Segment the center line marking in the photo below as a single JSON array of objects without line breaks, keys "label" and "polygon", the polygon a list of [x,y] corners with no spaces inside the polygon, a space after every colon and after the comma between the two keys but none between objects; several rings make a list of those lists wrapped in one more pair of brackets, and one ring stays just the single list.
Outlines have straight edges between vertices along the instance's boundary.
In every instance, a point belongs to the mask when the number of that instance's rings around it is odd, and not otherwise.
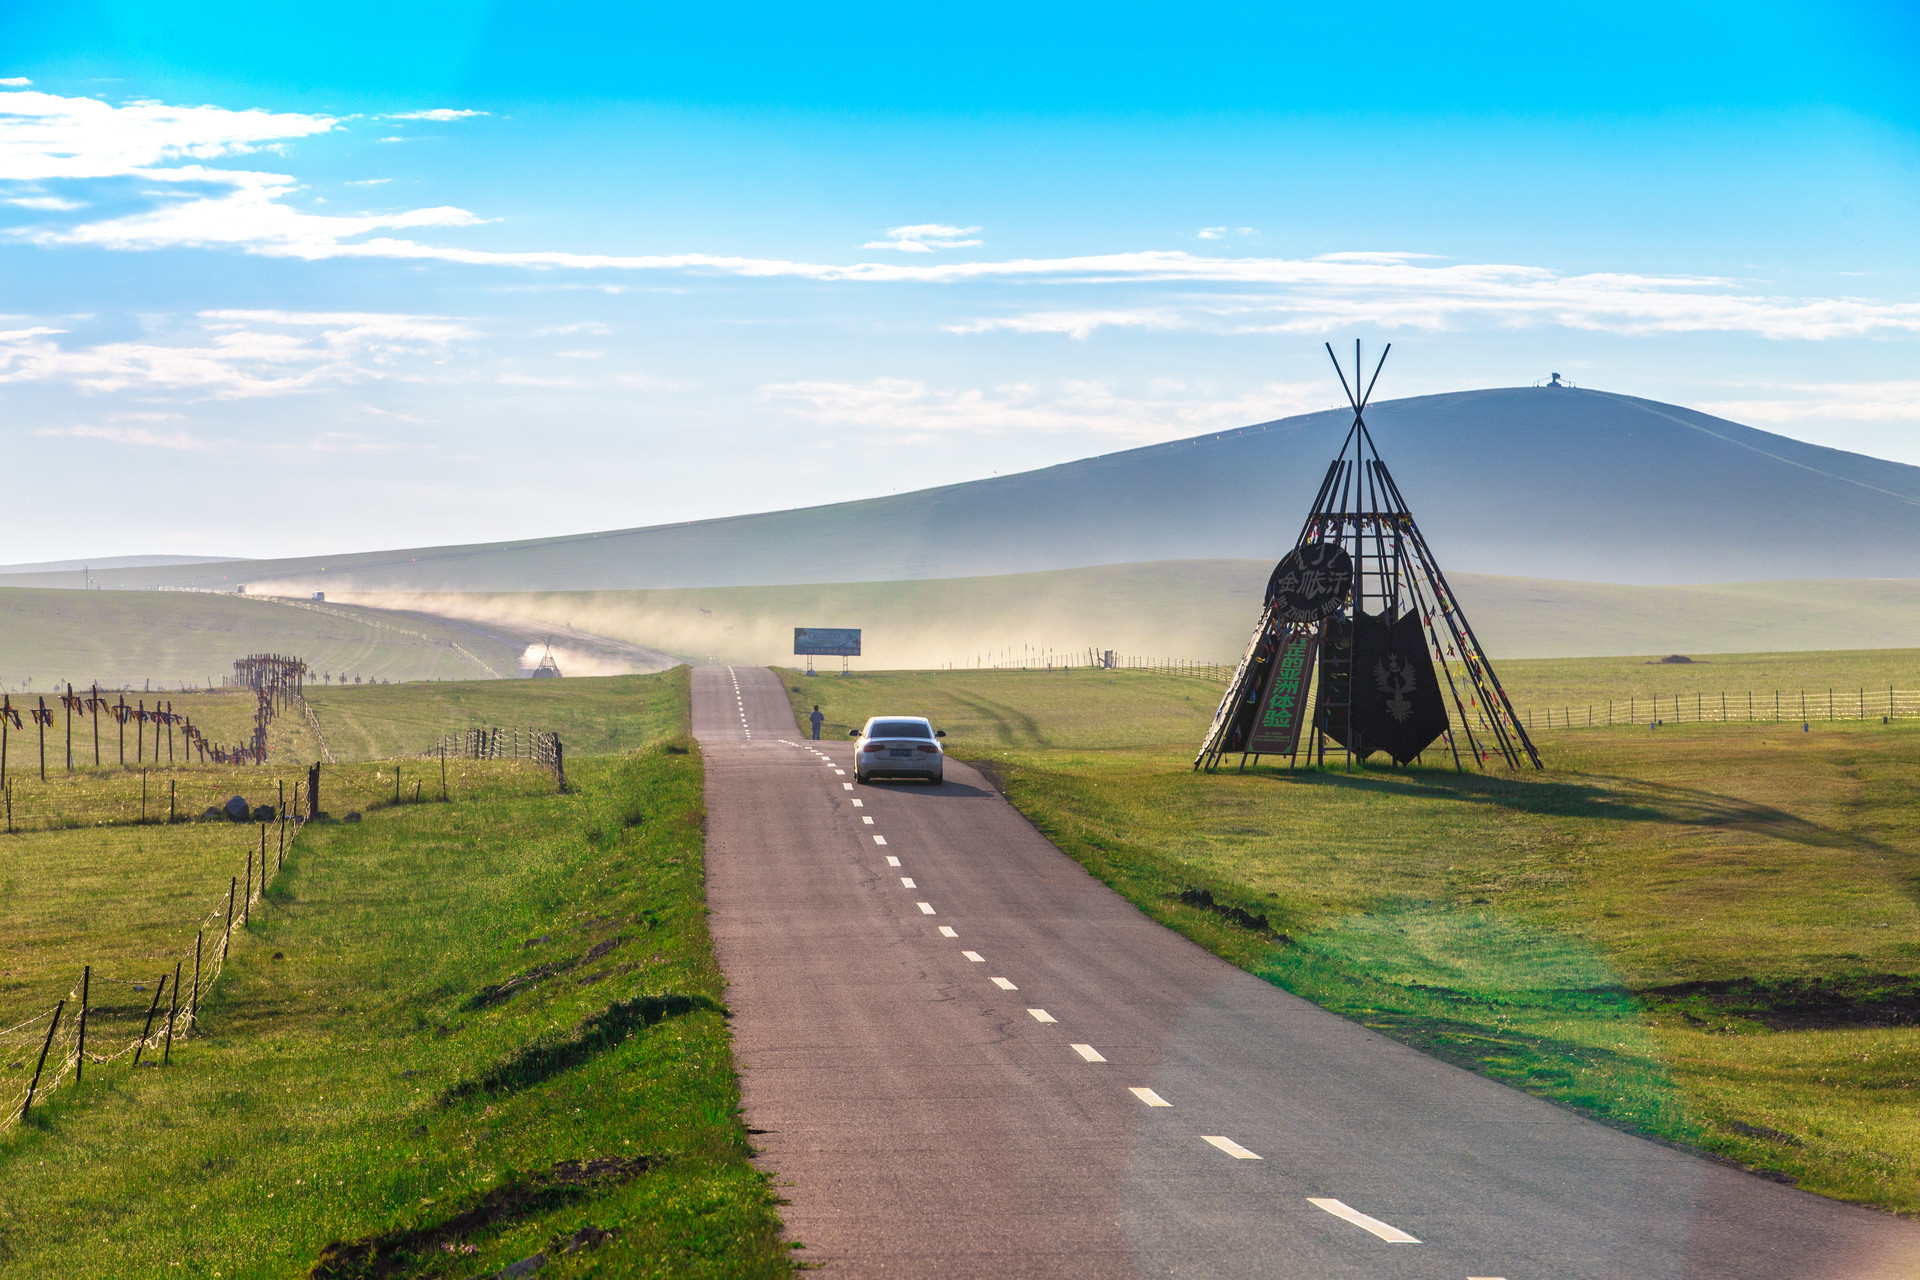
[{"label": "center line marking", "polygon": [[949,938],[957,938],[957,932],[952,928],[944,925],[939,927],[939,931],[942,936]]},{"label": "center line marking", "polygon": [[899,858],[890,854],[887,858],[887,865],[891,867],[899,867],[901,864]]},{"label": "center line marking", "polygon": [[882,835],[875,834],[873,837],[875,843],[879,846],[885,846],[887,843],[886,839]]},{"label": "center line marking", "polygon": [[1389,1243],[1404,1244],[1421,1243],[1417,1238],[1401,1230],[1354,1209],[1337,1199],[1329,1198],[1309,1198],[1309,1203],[1364,1230]]},{"label": "center line marking", "polygon": [[1037,1021],[1044,1023],[1055,1023],[1057,1020],[1044,1009],[1029,1008],[1027,1011]]},{"label": "center line marking", "polygon": [[929,902],[918,902],[917,905],[922,914],[931,915],[937,914]]},{"label": "center line marking", "polygon": [[853,788],[853,783],[843,783],[843,789],[851,791]]},{"label": "center line marking", "polygon": [[1003,990],[1012,991],[1019,989],[1012,983],[1003,977],[995,977],[990,979],[996,986]]},{"label": "center line marking", "polygon": [[863,824],[868,825],[874,825],[874,818],[871,816],[867,816],[863,815]]},{"label": "center line marking", "polygon": [[844,769],[835,768],[834,772],[838,775],[844,776]]},{"label": "center line marking", "polygon": [[860,808],[864,808],[864,802],[857,798],[851,802],[853,807]]},{"label": "center line marking", "polygon": [[1172,1105],[1150,1088],[1140,1087],[1132,1087],[1129,1091],[1141,1101],[1151,1107],[1169,1107]]},{"label": "center line marking", "polygon": [[911,877],[901,877],[901,882],[904,887],[912,889],[917,887],[914,881]]},{"label": "center line marking", "polygon": [[984,963],[984,958],[976,952],[971,950],[963,950],[961,954],[971,962],[975,962]]},{"label": "center line marking", "polygon": [[1095,1049],[1091,1045],[1075,1043],[1070,1046],[1086,1061],[1090,1063],[1103,1063],[1107,1060]]},{"label": "center line marking", "polygon": [[1263,1158],[1256,1154],[1223,1136],[1211,1135],[1203,1135],[1204,1140],[1237,1159],[1245,1159],[1258,1160]]}]

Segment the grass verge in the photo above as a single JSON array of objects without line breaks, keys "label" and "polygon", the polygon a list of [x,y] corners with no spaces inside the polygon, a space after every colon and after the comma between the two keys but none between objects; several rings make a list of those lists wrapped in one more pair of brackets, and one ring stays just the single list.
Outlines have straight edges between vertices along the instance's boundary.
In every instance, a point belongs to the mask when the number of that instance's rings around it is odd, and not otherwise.
[{"label": "grass verge", "polygon": [[653,678],[679,690],[640,751],[578,762],[572,795],[532,794],[511,771],[494,784],[480,767],[455,803],[381,807],[356,824],[308,825],[204,1008],[204,1034],[176,1046],[167,1070],[104,1068],[59,1094],[0,1144],[0,1272],[8,1275],[475,1276],[544,1254],[543,1276],[775,1276],[791,1270],[766,1179],[754,1170],[740,1121],[718,971],[704,922],[701,756],[684,735],[686,672]]}]

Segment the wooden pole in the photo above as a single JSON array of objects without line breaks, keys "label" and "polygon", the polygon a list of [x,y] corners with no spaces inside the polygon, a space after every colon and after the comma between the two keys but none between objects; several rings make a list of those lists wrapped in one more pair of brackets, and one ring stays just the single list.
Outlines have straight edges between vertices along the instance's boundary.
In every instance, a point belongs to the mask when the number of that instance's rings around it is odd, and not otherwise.
[{"label": "wooden pole", "polygon": [[246,890],[241,901],[242,923],[244,928],[248,923],[250,916],[250,903],[252,896],[254,852],[250,847],[248,857],[246,875]]},{"label": "wooden pole", "polygon": [[36,719],[38,731],[40,776],[42,781],[46,781],[44,731],[46,722],[50,717],[45,706],[44,697],[39,697],[39,708],[40,714]]},{"label": "wooden pole", "polygon": [[90,964],[83,968],[82,1005],[78,1026],[78,1043],[76,1061],[75,1084],[80,1083],[84,1069],[86,1024],[89,1004]]},{"label": "wooden pole", "polygon": [[146,1039],[150,1035],[152,1022],[156,1016],[159,1000],[168,983],[164,971],[155,992],[146,1020],[141,1040],[137,1044],[135,1057],[131,1066],[137,1067],[146,1046]]},{"label": "wooden pole", "polygon": [[144,698],[138,702],[138,715],[135,721],[137,726],[136,733],[136,764],[144,761],[144,729],[145,715]]},{"label": "wooden pole", "polygon": [[227,909],[225,932],[223,936],[222,954],[221,958],[223,962],[229,950],[233,909],[238,886],[238,877],[231,877],[230,882],[230,888],[229,901]]},{"label": "wooden pole", "polygon": [[64,1006],[63,1000],[56,1007],[33,1077],[26,1094],[20,1113],[20,1118],[23,1123],[28,1114],[47,1055]]},{"label": "wooden pole", "polygon": [[97,768],[100,763],[98,724],[98,717],[100,706],[97,682],[93,687],[89,701],[90,717],[92,725],[95,762]]},{"label": "wooden pole", "polygon": [[173,980],[169,1018],[166,1027],[163,1057],[163,1067],[170,1065],[170,1053],[178,1007],[178,992],[181,964],[177,962]]},{"label": "wooden pole", "polygon": [[66,769],[68,773],[73,773],[72,742],[72,728],[73,708],[76,701],[73,695],[72,687],[70,682],[67,687],[67,694],[63,702],[63,706],[66,711],[65,730]]}]

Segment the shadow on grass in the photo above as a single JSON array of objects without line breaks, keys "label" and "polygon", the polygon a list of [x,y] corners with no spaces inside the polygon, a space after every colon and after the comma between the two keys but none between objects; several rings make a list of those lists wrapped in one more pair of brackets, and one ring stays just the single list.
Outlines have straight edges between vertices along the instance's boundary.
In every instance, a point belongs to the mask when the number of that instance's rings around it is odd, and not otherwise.
[{"label": "shadow on grass", "polygon": [[632,1035],[668,1018],[721,1007],[705,996],[645,995],[614,1004],[583,1021],[571,1036],[564,1039],[542,1038],[476,1080],[463,1081],[447,1090],[439,1100],[442,1107],[476,1095],[510,1093],[532,1087],[621,1044]]},{"label": "shadow on grass", "polygon": [[526,1175],[492,1189],[468,1209],[440,1221],[327,1245],[308,1274],[315,1280],[384,1280],[432,1269],[460,1253],[466,1238],[500,1225],[510,1225],[586,1198],[596,1186],[621,1183],[646,1172],[652,1163],[646,1158],[613,1157],[583,1161],[560,1161],[547,1170]]},{"label": "shadow on grass", "polygon": [[1817,824],[1776,807],[1710,791],[1611,775],[1575,775],[1573,779],[1487,776],[1416,767],[1388,772],[1375,769],[1350,774],[1330,769],[1285,770],[1256,765],[1247,772],[1298,786],[1328,787],[1362,793],[1486,805],[1528,814],[1724,828],[1769,836],[1813,847],[1888,854],[1896,851],[1876,841]]}]

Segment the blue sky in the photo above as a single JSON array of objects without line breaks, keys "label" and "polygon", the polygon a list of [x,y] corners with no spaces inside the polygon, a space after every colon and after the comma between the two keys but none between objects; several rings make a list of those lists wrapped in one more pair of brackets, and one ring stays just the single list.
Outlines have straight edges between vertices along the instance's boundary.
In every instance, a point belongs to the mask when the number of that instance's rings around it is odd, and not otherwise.
[{"label": "blue sky", "polygon": [[3,517],[11,560],[159,551],[258,555],[526,536],[672,521],[870,495],[1037,466],[1334,404],[1322,340],[1396,343],[1381,396],[1528,383],[1557,370],[1578,383],[1683,403],[1803,438],[1920,463],[1920,17],[1899,4],[1660,5],[1287,7],[730,7],[717,19],[692,6],[0,3],[0,427],[18,483]]}]

